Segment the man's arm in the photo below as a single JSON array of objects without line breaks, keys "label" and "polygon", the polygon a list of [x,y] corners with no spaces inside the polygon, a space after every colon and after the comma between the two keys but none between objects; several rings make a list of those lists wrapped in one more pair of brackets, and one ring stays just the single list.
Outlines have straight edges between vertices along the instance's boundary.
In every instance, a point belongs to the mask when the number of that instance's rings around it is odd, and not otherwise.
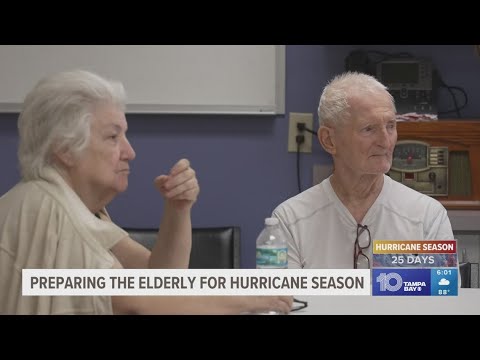
[{"label": "man's arm", "polygon": [[448,217],[447,211],[441,206],[440,210],[434,214],[431,218],[430,225],[425,229],[426,233],[425,236],[425,240],[453,240],[454,238],[453,232],[450,221]]}]

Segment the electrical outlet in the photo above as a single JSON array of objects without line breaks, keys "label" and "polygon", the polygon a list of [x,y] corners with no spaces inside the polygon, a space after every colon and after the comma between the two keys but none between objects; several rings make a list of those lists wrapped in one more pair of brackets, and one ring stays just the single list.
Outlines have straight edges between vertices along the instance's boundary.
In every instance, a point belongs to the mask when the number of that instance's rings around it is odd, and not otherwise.
[{"label": "electrical outlet", "polygon": [[305,142],[300,145],[300,152],[305,153],[312,153],[312,140],[313,134],[306,131],[301,132],[297,128],[297,123],[304,123],[307,128],[313,130],[313,113],[289,113],[289,121],[288,144],[288,152],[297,152],[296,135],[304,135]]}]

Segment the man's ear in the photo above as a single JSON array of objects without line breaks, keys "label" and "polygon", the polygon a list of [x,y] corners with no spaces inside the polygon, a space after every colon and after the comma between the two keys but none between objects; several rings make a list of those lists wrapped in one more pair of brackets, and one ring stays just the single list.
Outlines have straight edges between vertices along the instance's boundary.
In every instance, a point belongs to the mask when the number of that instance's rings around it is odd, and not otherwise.
[{"label": "man's ear", "polygon": [[325,126],[320,126],[320,127],[317,133],[318,139],[321,145],[324,149],[327,152],[332,155],[333,155],[337,152],[336,151],[335,129]]}]

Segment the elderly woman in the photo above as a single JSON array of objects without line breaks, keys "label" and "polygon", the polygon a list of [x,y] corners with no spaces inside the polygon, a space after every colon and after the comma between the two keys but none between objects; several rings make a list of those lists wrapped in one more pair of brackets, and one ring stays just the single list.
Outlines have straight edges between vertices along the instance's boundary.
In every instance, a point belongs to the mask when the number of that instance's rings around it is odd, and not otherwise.
[{"label": "elderly woman", "polygon": [[127,123],[125,116],[125,92],[121,83],[107,80],[93,73],[78,70],[56,74],[41,80],[26,97],[18,122],[20,141],[18,152],[22,178],[20,182],[0,198],[0,314],[93,314],[238,313],[270,310],[289,311],[292,301],[290,297],[237,297],[87,296],[23,297],[21,291],[22,268],[79,268],[97,269],[120,268],[187,268],[191,246],[191,209],[199,193],[199,187],[194,171],[186,159],[179,160],[166,175],[160,175],[154,180],[155,187],[165,199],[165,207],[156,244],[151,252],[130,238],[124,230],[112,222],[105,208],[114,197],[128,188],[129,162],[135,158],[135,153],[126,137]]}]

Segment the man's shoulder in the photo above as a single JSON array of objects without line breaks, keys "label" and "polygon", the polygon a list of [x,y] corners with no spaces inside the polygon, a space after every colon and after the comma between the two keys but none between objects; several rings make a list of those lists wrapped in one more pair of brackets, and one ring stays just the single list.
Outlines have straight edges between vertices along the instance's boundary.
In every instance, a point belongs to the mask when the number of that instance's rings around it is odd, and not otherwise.
[{"label": "man's shoulder", "polygon": [[436,199],[413,189],[386,176],[390,184],[390,191],[384,202],[390,205],[390,207],[397,209],[406,209],[410,212],[415,210],[423,212],[429,209],[437,209],[439,210],[444,209],[443,205]]},{"label": "man's shoulder", "polygon": [[284,218],[288,218],[292,222],[299,218],[309,217],[308,215],[315,212],[331,203],[331,201],[327,195],[321,184],[318,184],[282,202],[274,209],[273,213]]}]

